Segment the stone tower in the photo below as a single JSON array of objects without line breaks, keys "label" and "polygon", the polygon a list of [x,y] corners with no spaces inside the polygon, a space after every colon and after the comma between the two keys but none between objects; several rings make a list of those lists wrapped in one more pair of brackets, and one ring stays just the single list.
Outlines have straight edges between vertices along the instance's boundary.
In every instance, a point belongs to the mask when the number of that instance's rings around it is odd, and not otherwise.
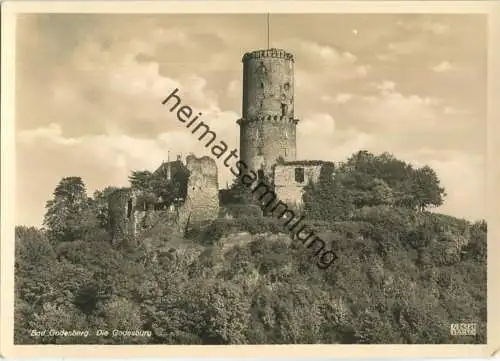
[{"label": "stone tower", "polygon": [[240,126],[240,159],[251,169],[261,176],[272,178],[273,166],[280,157],[287,161],[296,160],[296,127],[298,120],[294,118],[294,60],[293,55],[283,50],[273,48],[245,53],[242,60],[243,64],[243,93],[242,118],[237,121]]}]

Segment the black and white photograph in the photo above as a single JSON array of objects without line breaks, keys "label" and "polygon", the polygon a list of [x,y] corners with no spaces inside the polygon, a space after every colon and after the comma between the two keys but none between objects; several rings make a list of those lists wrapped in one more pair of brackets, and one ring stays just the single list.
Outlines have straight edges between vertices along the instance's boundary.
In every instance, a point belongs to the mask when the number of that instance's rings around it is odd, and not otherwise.
[{"label": "black and white photograph", "polygon": [[13,224],[13,345],[430,345],[489,345],[487,301],[488,208],[487,177],[488,17],[485,13],[288,13],[264,9],[246,13],[174,13],[24,12],[16,15],[13,120]]}]

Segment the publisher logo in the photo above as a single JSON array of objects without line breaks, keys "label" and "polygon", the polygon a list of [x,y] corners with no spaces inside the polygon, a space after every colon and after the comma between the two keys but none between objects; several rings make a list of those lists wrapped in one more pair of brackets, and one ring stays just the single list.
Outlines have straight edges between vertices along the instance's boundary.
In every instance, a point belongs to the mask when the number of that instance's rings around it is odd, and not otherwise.
[{"label": "publisher logo", "polygon": [[456,323],[450,325],[450,334],[453,336],[475,336],[477,332],[477,330],[476,323]]}]

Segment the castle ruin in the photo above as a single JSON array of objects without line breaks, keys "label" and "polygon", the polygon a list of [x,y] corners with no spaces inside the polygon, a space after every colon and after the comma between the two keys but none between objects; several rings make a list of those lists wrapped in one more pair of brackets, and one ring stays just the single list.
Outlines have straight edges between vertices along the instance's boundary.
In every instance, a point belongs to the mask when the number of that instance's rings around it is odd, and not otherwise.
[{"label": "castle ruin", "polygon": [[[242,116],[237,122],[240,128],[240,159],[248,166],[247,171],[254,171],[260,180],[267,180],[273,185],[277,198],[295,207],[301,207],[304,186],[311,182],[317,182],[325,166],[332,168],[333,163],[322,161],[297,161],[296,132],[299,121],[294,114],[294,56],[287,51],[273,48],[245,53],[242,59],[243,67],[243,85]],[[193,225],[216,219],[219,215],[220,192],[218,181],[218,172],[215,160],[207,156],[200,158],[190,155],[183,164],[180,157],[174,167],[187,169],[188,178],[186,189],[176,196],[175,201],[165,205],[166,209],[136,210],[136,196],[131,190],[123,189],[109,198],[110,216],[110,225],[114,238],[129,234],[136,235],[138,231],[137,224],[153,213],[163,212],[167,214],[163,219],[172,219],[181,233]],[[163,171],[165,177],[172,177],[174,162],[162,163],[156,173]],[[157,221],[163,221],[161,216],[156,216]]]}]

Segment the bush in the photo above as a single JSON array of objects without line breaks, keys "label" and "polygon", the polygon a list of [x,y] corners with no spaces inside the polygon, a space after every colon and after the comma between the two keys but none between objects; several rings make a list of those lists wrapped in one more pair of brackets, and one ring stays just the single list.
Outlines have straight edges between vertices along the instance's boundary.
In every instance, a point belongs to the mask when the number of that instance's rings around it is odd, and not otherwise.
[{"label": "bush", "polygon": [[229,214],[235,218],[256,217],[262,217],[262,211],[260,207],[256,205],[248,204],[232,204],[234,205],[229,205],[225,207],[226,210],[228,214]]},{"label": "bush", "polygon": [[274,218],[261,216],[259,217],[247,217],[231,219],[217,219],[207,224],[201,225],[196,228],[191,229],[187,235],[188,238],[193,238],[204,244],[215,244],[221,237],[240,232],[247,232],[251,234],[270,233],[274,234],[281,233],[286,233],[287,231],[283,221]]}]

